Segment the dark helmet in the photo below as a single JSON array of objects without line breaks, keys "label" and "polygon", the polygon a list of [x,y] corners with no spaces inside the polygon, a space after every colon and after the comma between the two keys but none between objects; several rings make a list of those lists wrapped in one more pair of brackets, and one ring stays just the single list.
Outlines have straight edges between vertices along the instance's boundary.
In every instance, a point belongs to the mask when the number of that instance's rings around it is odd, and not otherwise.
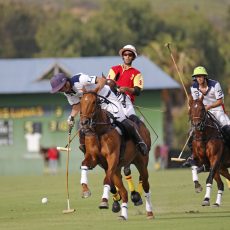
[{"label": "dark helmet", "polygon": [[57,74],[56,74],[51,78],[50,83],[52,88],[51,93],[55,93],[59,91],[65,84],[67,82],[67,78],[65,74],[63,73],[59,73]]}]

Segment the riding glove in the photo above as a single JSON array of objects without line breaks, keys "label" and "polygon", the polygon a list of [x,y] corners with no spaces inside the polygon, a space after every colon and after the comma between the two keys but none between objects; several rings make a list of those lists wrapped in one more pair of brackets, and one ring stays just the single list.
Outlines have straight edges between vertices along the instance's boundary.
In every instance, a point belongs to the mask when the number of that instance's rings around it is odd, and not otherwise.
[{"label": "riding glove", "polygon": [[69,128],[73,128],[75,122],[74,117],[70,115],[67,120],[67,121]]}]

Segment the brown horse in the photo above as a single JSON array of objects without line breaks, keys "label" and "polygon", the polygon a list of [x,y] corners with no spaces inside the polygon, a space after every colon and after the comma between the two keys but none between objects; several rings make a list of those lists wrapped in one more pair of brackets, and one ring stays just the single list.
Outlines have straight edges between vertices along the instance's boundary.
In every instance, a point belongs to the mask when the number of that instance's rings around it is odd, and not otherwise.
[{"label": "brown horse", "polygon": [[[87,197],[90,193],[88,186],[87,172],[88,168],[93,168],[98,164],[105,170],[104,187],[100,208],[108,208],[109,192],[116,193],[118,189],[122,202],[121,209],[121,213],[120,218],[126,220],[128,217],[127,209],[128,197],[128,193],[122,181],[121,170],[122,167],[127,166],[132,163],[136,166],[140,174],[140,176],[143,182],[143,188],[145,192],[147,217],[149,219],[153,218],[152,206],[150,194],[150,188],[148,180],[148,172],[147,168],[149,159],[148,155],[144,156],[137,150],[135,144],[130,140],[126,141],[123,153],[122,153],[122,137],[117,130],[117,128],[111,123],[111,119],[107,112],[101,108],[100,103],[110,103],[107,99],[97,94],[98,88],[93,91],[85,91],[81,100],[81,106],[80,113],[82,130],[85,135],[85,143],[86,149],[85,158],[82,163],[82,174],[81,181],[83,192],[83,197]],[[145,126],[141,126],[139,129],[140,134],[150,150],[151,144],[150,134]]]},{"label": "brown horse", "polygon": [[224,185],[221,179],[220,174],[229,180],[230,176],[228,169],[230,166],[230,153],[229,149],[225,143],[220,129],[215,119],[211,113],[206,111],[205,107],[203,103],[203,96],[197,100],[192,100],[191,97],[189,102],[190,110],[190,116],[193,133],[192,149],[194,161],[196,162],[196,166],[192,166],[193,182],[194,180],[196,186],[198,182],[197,167],[204,165],[209,169],[209,173],[208,177],[206,181],[206,193],[203,201],[201,206],[210,206],[210,198],[213,179],[217,182],[218,192],[215,204],[215,206],[220,206],[222,194],[224,190]]}]

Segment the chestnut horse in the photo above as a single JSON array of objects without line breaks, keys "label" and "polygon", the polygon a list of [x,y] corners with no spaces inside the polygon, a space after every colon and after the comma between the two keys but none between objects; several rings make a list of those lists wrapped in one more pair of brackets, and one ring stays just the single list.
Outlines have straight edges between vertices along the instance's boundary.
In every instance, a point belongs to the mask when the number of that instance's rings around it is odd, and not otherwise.
[{"label": "chestnut horse", "polygon": [[[104,187],[101,204],[100,204],[99,208],[108,208],[109,191],[110,191],[114,194],[118,191],[122,201],[120,218],[126,220],[128,217],[127,207],[128,199],[128,194],[122,180],[121,172],[121,168],[128,165],[133,164],[137,167],[143,182],[143,188],[145,193],[147,218],[152,220],[153,216],[150,188],[148,178],[148,172],[147,168],[149,159],[149,156],[143,156],[136,148],[135,144],[131,140],[127,140],[125,143],[124,151],[121,151],[122,142],[122,138],[117,129],[111,121],[111,118],[106,111],[101,108],[101,103],[108,103],[109,107],[113,105],[105,98],[97,94],[98,88],[93,91],[84,91],[81,101],[80,118],[82,128],[81,128],[85,135],[85,142],[86,150],[85,157],[82,163],[81,169],[82,169],[81,183],[82,185],[83,197],[87,197],[90,193],[88,186],[87,171],[89,168],[93,168],[97,165],[99,165],[105,170]],[[150,150],[151,146],[151,140],[149,131],[145,126],[141,126],[139,129],[140,134]]]},{"label": "chestnut horse", "polygon": [[196,166],[192,166],[193,182],[194,180],[196,186],[198,182],[197,167],[204,165],[209,169],[209,173],[208,177],[206,181],[206,193],[203,201],[202,206],[210,206],[210,198],[213,181],[214,178],[217,183],[218,191],[216,201],[214,206],[220,206],[222,197],[222,194],[224,190],[224,185],[221,179],[220,174],[229,180],[230,176],[228,169],[230,166],[230,153],[229,149],[225,143],[222,134],[221,130],[216,121],[213,115],[209,112],[207,112],[203,103],[203,97],[196,100],[190,99],[189,103],[190,109],[190,113],[189,111],[193,133],[192,150],[194,161],[196,162]]}]

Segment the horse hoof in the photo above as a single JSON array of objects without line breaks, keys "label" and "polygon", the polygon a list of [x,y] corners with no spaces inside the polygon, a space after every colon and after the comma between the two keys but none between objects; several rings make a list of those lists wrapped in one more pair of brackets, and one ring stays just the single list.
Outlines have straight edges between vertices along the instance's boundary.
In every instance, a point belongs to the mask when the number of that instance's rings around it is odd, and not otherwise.
[{"label": "horse hoof", "polygon": [[112,206],[112,210],[114,213],[118,213],[120,210],[121,209],[120,205],[118,201],[114,201]]},{"label": "horse hoof", "polygon": [[139,202],[140,199],[141,201],[141,197],[139,193],[139,192],[134,191],[132,192],[131,193],[131,199],[133,203],[135,203]]},{"label": "horse hoof", "polygon": [[202,203],[202,206],[210,206],[210,202],[209,199],[205,198]]},{"label": "horse hoof", "polygon": [[109,206],[108,202],[104,202],[104,201],[100,203],[99,208],[100,209],[108,209],[109,207]]},{"label": "horse hoof", "polygon": [[87,198],[91,196],[91,193],[89,189],[88,191],[86,191],[82,192],[82,198]]},{"label": "horse hoof", "polygon": [[202,192],[203,189],[201,185],[198,183],[199,184],[195,185],[195,192],[198,193]]},{"label": "horse hoof", "polygon": [[147,212],[147,216],[146,219],[150,220],[155,218],[153,214],[153,212]]},{"label": "horse hoof", "polygon": [[215,203],[211,206],[214,207],[220,207],[220,205],[221,204]]},{"label": "horse hoof", "polygon": [[140,198],[140,200],[136,202],[134,202],[135,207],[136,206],[139,206],[143,204],[142,198]]},{"label": "horse hoof", "polygon": [[127,218],[123,216],[118,216],[118,220],[127,220]]}]

